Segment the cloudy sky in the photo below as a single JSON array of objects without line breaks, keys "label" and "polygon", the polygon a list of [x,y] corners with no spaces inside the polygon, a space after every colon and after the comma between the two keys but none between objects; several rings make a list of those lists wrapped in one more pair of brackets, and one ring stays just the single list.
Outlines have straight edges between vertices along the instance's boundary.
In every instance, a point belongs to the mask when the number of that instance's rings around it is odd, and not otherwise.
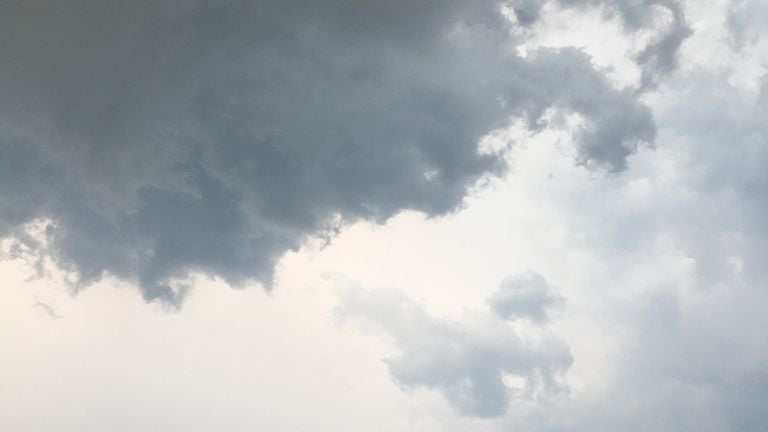
[{"label": "cloudy sky", "polygon": [[643,431],[764,431],[768,429],[768,87],[768,3],[764,0],[323,0],[139,0],[130,2],[9,0],[0,15],[0,430],[17,432],[250,431]]}]

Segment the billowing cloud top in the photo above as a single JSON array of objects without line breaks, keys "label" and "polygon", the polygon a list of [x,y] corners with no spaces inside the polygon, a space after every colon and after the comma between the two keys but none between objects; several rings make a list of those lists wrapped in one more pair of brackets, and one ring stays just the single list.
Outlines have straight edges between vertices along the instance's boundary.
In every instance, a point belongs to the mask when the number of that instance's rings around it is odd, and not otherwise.
[{"label": "billowing cloud top", "polygon": [[[373,1],[240,1],[194,2],[170,0],[126,2],[29,0],[6,3],[0,25],[0,237],[18,233],[29,221],[50,221],[44,243],[26,242],[27,249],[47,256],[74,273],[79,284],[88,284],[107,273],[139,285],[145,298],[177,303],[183,292],[170,283],[195,270],[218,276],[235,285],[254,279],[269,286],[276,260],[287,250],[297,247],[306,236],[334,228],[340,222],[362,219],[383,220],[406,208],[437,215],[453,210],[480,176],[504,170],[500,156],[478,152],[478,139],[518,116],[535,124],[549,107],[576,113],[585,119],[578,134],[579,157],[589,164],[619,171],[638,143],[651,141],[656,134],[650,111],[637,100],[633,89],[617,90],[581,51],[573,49],[537,50],[524,57],[514,51],[526,33],[518,30],[535,20],[537,9],[524,2],[464,1],[383,2]],[[687,28],[674,1],[650,1],[616,2],[604,7],[592,1],[560,1],[561,7],[602,7],[606,14],[620,16],[628,32],[650,26],[646,5],[672,13],[671,33],[654,42],[637,59],[650,77],[668,69]]]}]

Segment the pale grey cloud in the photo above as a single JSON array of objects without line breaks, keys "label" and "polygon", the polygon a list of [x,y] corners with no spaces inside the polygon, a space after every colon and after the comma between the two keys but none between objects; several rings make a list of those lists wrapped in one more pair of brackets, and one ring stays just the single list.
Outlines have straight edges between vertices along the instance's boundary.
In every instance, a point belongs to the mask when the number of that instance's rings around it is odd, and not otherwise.
[{"label": "pale grey cloud", "polygon": [[50,304],[43,301],[39,299],[35,299],[34,303],[34,307],[44,314],[49,318],[55,320],[62,318],[56,308]]},{"label": "pale grey cloud", "polygon": [[[507,409],[510,402],[515,399],[531,400],[554,395],[567,391],[560,380],[573,361],[570,351],[565,343],[546,331],[538,339],[532,340],[517,334],[502,317],[486,313],[473,314],[462,320],[449,320],[433,317],[420,305],[400,292],[375,292],[353,291],[344,298],[336,313],[343,320],[356,319],[381,330],[392,338],[400,354],[386,360],[390,373],[399,386],[407,390],[418,388],[434,389],[443,394],[448,402],[462,415],[490,418],[501,416]],[[531,307],[528,298],[519,298],[514,301],[506,298],[505,306],[509,309],[523,309]],[[522,381],[522,388],[511,388],[505,380],[508,376]]]},{"label": "pale grey cloud", "polygon": [[757,43],[761,38],[762,34],[763,24],[768,16],[768,6],[765,2],[757,0],[732,0],[729,5],[726,21],[727,28],[730,41],[736,49],[742,49],[747,45]]},{"label": "pale grey cloud", "polygon": [[496,314],[505,319],[528,319],[538,323],[547,321],[554,308],[562,304],[563,300],[552,286],[539,274],[532,270],[521,274],[510,275],[501,282],[498,289],[491,296],[488,300],[491,308]]},{"label": "pale grey cloud", "polygon": [[[645,431],[757,431],[765,429],[768,416],[763,408],[768,400],[768,344],[763,330],[768,324],[764,310],[768,300],[766,267],[768,234],[764,222],[768,216],[766,165],[768,161],[765,80],[758,89],[739,87],[722,79],[728,71],[705,72],[688,70],[668,82],[667,96],[653,104],[660,131],[656,151],[639,154],[623,177],[569,190],[570,197],[558,203],[557,211],[567,215],[566,232],[572,249],[593,257],[586,283],[579,297],[597,327],[618,333],[605,373],[605,387],[592,391],[589,397],[575,398],[557,408],[505,419],[506,426],[534,430]],[[546,428],[533,427],[536,421],[544,421]],[[577,360],[579,350],[569,341]]]}]

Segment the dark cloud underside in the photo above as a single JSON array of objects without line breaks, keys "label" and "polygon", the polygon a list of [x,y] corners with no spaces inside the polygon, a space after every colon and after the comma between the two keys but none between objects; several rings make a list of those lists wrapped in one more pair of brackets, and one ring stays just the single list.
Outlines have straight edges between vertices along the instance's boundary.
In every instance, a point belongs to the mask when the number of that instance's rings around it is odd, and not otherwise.
[{"label": "dark cloud underside", "polygon": [[27,0],[6,2],[0,24],[0,237],[15,233],[23,224],[38,219],[52,220],[44,253],[75,273],[84,285],[108,273],[139,285],[146,299],[180,300],[168,283],[195,270],[219,276],[236,285],[252,279],[269,285],[276,260],[286,250],[297,247],[306,236],[331,228],[335,222],[362,219],[383,220],[405,208],[437,215],[452,211],[479,177],[504,170],[499,156],[478,153],[478,139],[518,115],[536,121],[549,106],[578,113],[587,120],[578,137],[582,160],[619,171],[638,142],[653,140],[655,131],[649,110],[637,101],[632,91],[615,90],[584,54],[575,50],[540,50],[525,58],[514,55],[515,41],[496,1],[347,2],[259,1],[186,2],[173,0],[124,2]]}]

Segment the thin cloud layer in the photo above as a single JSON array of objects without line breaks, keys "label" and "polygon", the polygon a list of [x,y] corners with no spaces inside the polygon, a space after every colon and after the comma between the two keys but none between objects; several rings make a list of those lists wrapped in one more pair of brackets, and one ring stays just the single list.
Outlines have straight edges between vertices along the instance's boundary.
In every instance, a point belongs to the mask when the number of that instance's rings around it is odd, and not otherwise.
[{"label": "thin cloud layer", "polygon": [[[80,286],[110,274],[140,286],[144,298],[178,304],[186,291],[178,282],[194,271],[221,277],[234,286],[253,280],[270,285],[276,260],[287,250],[297,248],[307,236],[334,230],[340,223],[361,219],[381,221],[407,208],[438,216],[457,208],[470,186],[486,175],[504,171],[501,155],[478,153],[479,138],[521,116],[535,124],[549,107],[579,114],[585,121],[578,131],[578,154],[583,162],[618,172],[639,143],[653,141],[656,131],[649,111],[630,90],[616,90],[583,52],[575,50],[541,50],[524,57],[515,54],[516,37],[498,2],[426,1],[417,5],[395,2],[222,1],[218,2],[148,1],[117,3],[83,0],[68,3],[36,0],[7,4],[0,20],[0,165],[0,236],[12,235],[32,221],[51,221],[43,241],[26,246],[72,272]],[[633,22],[622,8],[624,20],[642,27],[645,17]]]},{"label": "thin cloud layer", "polygon": [[[418,304],[399,292],[366,292],[356,291],[347,296],[336,311],[342,320],[356,319],[383,331],[391,337],[400,353],[386,361],[391,375],[402,389],[428,388],[439,391],[460,415],[491,418],[504,414],[513,398],[530,400],[546,396],[553,396],[566,390],[561,383],[561,378],[573,361],[570,351],[563,341],[545,332],[536,341],[519,335],[501,318],[494,314],[478,313],[460,321],[451,321],[433,317]],[[522,380],[522,388],[512,388],[506,383],[508,378]],[[528,308],[522,298],[519,308]],[[506,306],[514,307],[511,300]]]}]

